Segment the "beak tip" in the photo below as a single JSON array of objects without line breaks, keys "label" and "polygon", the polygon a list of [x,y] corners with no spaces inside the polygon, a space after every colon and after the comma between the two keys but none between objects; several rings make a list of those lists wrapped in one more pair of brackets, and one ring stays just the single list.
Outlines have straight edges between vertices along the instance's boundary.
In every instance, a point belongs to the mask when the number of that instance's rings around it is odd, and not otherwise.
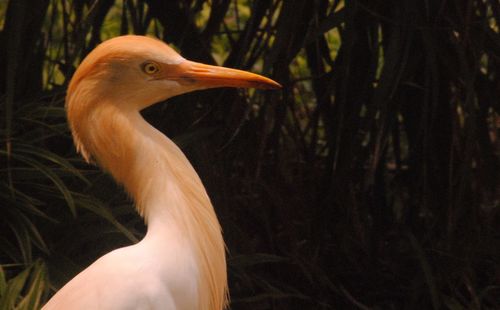
[{"label": "beak tip", "polygon": [[266,81],[258,83],[260,84],[255,87],[258,88],[259,88],[267,90],[275,90],[283,88],[281,87],[283,86],[279,83],[271,79],[266,78]]},{"label": "beak tip", "polygon": [[280,83],[274,82],[274,84],[270,85],[269,89],[274,89],[272,90],[281,89],[282,87],[282,85]]}]

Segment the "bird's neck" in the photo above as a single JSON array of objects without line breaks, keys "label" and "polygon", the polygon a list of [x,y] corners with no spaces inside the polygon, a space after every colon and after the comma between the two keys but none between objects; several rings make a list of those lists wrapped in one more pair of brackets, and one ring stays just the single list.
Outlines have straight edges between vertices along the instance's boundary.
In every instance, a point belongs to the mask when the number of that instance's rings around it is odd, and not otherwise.
[{"label": "bird's neck", "polygon": [[157,238],[172,226],[182,234],[179,238],[184,238],[196,257],[195,261],[199,276],[198,291],[200,309],[221,309],[226,302],[227,287],[225,249],[220,226],[209,198],[199,177],[181,150],[169,139],[145,121],[138,111],[127,111],[111,104],[97,108],[85,118],[87,124],[82,124],[81,129],[89,128],[90,132],[78,132],[80,141],[87,151],[97,159],[98,163],[111,173],[118,182],[122,184],[134,199],[138,211],[145,219],[148,224],[148,233],[146,238]]}]

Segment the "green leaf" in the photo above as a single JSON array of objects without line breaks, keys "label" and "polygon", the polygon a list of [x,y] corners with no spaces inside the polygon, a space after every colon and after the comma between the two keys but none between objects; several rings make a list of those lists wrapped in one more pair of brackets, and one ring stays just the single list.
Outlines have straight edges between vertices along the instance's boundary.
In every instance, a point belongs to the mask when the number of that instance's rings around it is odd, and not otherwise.
[{"label": "green leaf", "polygon": [[16,159],[25,163],[37,169],[44,175],[51,180],[58,189],[63,196],[66,201],[69,208],[73,215],[76,216],[76,208],[74,200],[72,195],[70,191],[65,184],[58,175],[53,172],[50,168],[31,158],[23,155],[17,154]]},{"label": "green leaf", "polygon": [[45,289],[46,277],[46,269],[44,264],[39,259],[35,263],[30,265],[13,278],[5,282],[5,275],[3,267],[0,264],[0,309],[32,310],[40,308],[41,297]]},{"label": "green leaf", "polygon": [[129,229],[128,229],[118,221],[104,204],[100,201],[91,197],[80,194],[75,193],[77,200],[78,207],[86,209],[96,214],[105,219],[113,225],[119,231],[131,241],[135,243],[139,241]]},{"label": "green leaf", "polygon": [[26,144],[16,144],[14,150],[14,157],[16,156],[16,152],[32,155],[32,156],[42,158],[54,163],[61,167],[65,169],[73,175],[77,177],[88,185],[90,185],[90,181],[82,175],[79,170],[74,167],[71,163],[64,158],[54,153],[48,151],[42,148],[39,148],[32,145]]},{"label": "green leaf", "polygon": [[16,302],[19,298],[29,276],[31,268],[27,268],[24,270],[15,277],[9,280],[2,296],[0,296],[0,309],[14,309],[16,305]]}]

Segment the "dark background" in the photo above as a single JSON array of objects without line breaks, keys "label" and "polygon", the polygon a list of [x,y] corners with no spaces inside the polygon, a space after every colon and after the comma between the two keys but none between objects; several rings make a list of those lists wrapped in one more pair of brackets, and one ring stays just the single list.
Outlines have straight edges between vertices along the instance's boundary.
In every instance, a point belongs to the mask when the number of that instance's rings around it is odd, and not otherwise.
[{"label": "dark background", "polygon": [[500,198],[499,194],[500,106],[500,3],[496,0],[355,0],[351,1],[323,0],[196,0],[177,1],[155,0],[1,0],[0,13],[0,309],[33,309],[45,301],[55,290],[102,254],[142,238],[145,228],[122,189],[97,168],[85,164],[75,152],[65,121],[64,100],[66,86],[79,61],[103,39],[125,33],[148,34],[166,41],[191,60],[249,70],[269,76],[284,85],[282,91],[248,91],[221,89],[186,94],[144,111],[145,117],[182,147],[200,175],[215,206],[227,244],[232,309],[500,309]]}]

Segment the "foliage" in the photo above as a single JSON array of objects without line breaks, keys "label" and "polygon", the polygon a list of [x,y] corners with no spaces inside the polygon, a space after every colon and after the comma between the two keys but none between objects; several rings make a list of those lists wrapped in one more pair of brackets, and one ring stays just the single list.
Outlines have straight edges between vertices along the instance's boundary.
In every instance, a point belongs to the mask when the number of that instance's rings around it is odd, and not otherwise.
[{"label": "foliage", "polygon": [[[44,290],[45,278],[45,266],[39,261],[37,261],[12,278],[6,281],[5,273],[2,266],[0,266],[0,309],[12,309],[27,310],[36,309],[41,306],[41,296]],[[21,294],[24,289],[25,293]]]},{"label": "foliage", "polygon": [[0,4],[0,144],[0,304],[4,308],[33,308],[85,266],[105,252],[140,239],[145,229],[124,193],[107,176],[83,163],[73,150],[63,111],[64,90],[79,61],[102,40],[122,33],[155,35],[177,48],[188,59],[260,72],[284,84],[283,92],[212,90],[177,97],[144,111],[144,117],[182,146],[204,181],[221,221],[229,251],[229,275],[233,309],[375,308],[382,309],[500,309],[499,157],[500,145],[500,6],[496,0],[431,1],[305,0],[203,0],[173,1],[151,0],[11,0]]}]

